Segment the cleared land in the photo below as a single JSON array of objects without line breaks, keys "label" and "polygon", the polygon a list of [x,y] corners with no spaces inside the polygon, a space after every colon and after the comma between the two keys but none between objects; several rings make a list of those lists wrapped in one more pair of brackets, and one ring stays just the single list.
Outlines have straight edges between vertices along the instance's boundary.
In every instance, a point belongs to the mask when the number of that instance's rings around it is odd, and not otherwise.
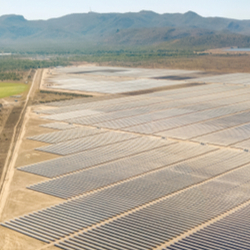
[{"label": "cleared land", "polygon": [[[16,135],[21,127],[21,123],[17,126],[17,122],[18,122],[24,105],[24,99],[26,96],[29,85],[22,84],[18,83],[14,84],[10,83],[0,83],[0,96],[6,98],[0,98],[1,107],[0,108],[0,180],[2,175],[2,174],[8,153],[10,149],[11,143],[12,140],[16,141],[15,134],[15,129],[16,125]],[[17,96],[9,97],[13,94],[23,94]],[[0,183],[1,189],[2,187],[2,183]]]},{"label": "cleared land", "polygon": [[[80,91],[91,91],[102,84],[100,91],[105,96],[90,98],[81,98],[31,107],[26,114],[18,155],[13,173],[12,183],[7,193],[6,204],[1,215],[2,227],[0,229],[3,236],[0,242],[1,249],[7,250],[14,249],[130,249],[199,249],[200,243],[204,249],[235,249],[241,249],[250,245],[250,241],[242,226],[250,201],[250,154],[250,101],[249,74],[219,75],[208,75],[204,76],[203,72],[193,72],[169,70],[153,70],[101,67],[56,68],[44,83],[44,87]],[[244,237],[244,241],[234,240],[233,245],[226,242],[233,238],[231,228],[225,229],[227,223],[238,228],[238,233]],[[142,85],[129,87],[133,81],[138,82],[140,78]],[[86,78],[97,85],[86,84]],[[154,85],[154,81],[159,81],[161,85]],[[218,235],[224,240],[219,242]],[[169,89],[169,80],[173,88]],[[74,85],[72,79],[77,79]],[[165,77],[176,78],[170,80]],[[147,89],[146,93],[141,91]]]}]

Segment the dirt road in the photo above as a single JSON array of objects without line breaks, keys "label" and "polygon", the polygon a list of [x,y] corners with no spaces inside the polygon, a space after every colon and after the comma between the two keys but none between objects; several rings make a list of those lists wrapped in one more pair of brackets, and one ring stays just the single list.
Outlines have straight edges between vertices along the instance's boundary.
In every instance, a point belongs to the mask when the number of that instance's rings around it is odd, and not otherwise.
[{"label": "dirt road", "polygon": [[8,153],[2,173],[2,175],[0,181],[0,218],[5,204],[8,193],[9,187],[12,180],[13,175],[14,171],[14,165],[17,157],[17,153],[21,143],[22,139],[23,122],[25,117],[26,110],[29,104],[29,101],[33,99],[35,95],[36,91],[39,87],[43,73],[43,70],[38,70],[35,74],[29,91],[26,97],[26,99],[21,112],[20,113],[18,121],[17,121],[13,131],[13,135],[10,144]]}]

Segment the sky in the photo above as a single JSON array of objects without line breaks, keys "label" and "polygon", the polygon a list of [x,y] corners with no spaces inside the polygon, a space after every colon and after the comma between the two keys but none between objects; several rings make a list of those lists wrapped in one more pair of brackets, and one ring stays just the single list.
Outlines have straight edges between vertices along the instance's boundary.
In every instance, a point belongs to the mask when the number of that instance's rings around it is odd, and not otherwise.
[{"label": "sky", "polygon": [[239,19],[250,19],[250,0],[174,0],[42,0],[38,1],[24,0],[0,0],[0,15],[11,14],[18,14],[22,15],[29,20],[47,19],[61,16],[73,13],[86,13],[92,11],[100,13],[117,12],[121,13],[128,12],[138,12],[142,10],[150,10],[161,14],[164,13],[184,13],[188,11],[193,11],[205,17],[212,16],[212,17],[216,16]]}]

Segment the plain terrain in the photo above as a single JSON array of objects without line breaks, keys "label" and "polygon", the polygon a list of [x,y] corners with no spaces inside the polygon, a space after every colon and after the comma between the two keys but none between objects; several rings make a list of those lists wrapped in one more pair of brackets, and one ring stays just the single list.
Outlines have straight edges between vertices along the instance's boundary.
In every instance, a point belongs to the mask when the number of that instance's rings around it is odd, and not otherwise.
[{"label": "plain terrain", "polygon": [[[114,188],[113,182],[121,173],[127,176],[129,167],[136,166],[144,171],[134,178],[132,174],[128,179],[123,180],[116,184],[129,183],[135,183],[143,177],[162,170],[169,171],[166,176],[174,174],[177,179],[162,181],[161,185],[168,185],[164,190],[171,190],[177,185],[183,185],[183,180],[191,183],[190,188],[186,186],[176,192],[187,192],[187,197],[192,197],[193,190],[206,195],[215,190],[205,189],[205,183],[211,183],[218,178],[218,182],[221,186],[229,184],[223,179],[231,171],[240,171],[249,168],[245,164],[250,162],[248,154],[243,149],[235,148],[232,142],[223,146],[224,141],[217,140],[219,137],[210,138],[207,145],[202,144],[204,138],[200,139],[201,135],[217,133],[214,129],[220,133],[229,130],[229,139],[233,140],[234,144],[241,140],[249,140],[249,134],[242,130],[237,132],[236,128],[250,122],[248,118],[249,88],[236,83],[231,85],[215,84],[205,84],[172,89],[173,90],[160,89],[137,95],[121,95],[114,98],[105,96],[105,100],[101,97],[77,99],[65,102],[51,103],[51,107],[42,104],[31,106],[27,109],[21,131],[21,136],[15,153],[17,157],[11,169],[12,176],[9,177],[10,186],[6,191],[6,204],[1,217],[1,221],[11,220],[16,217],[62,203],[63,199],[54,197],[54,192],[62,192],[70,190],[75,187],[76,192],[80,192],[84,186],[79,182],[65,182],[64,189],[58,191],[57,186],[53,186],[51,195],[30,190],[26,187],[42,182],[47,181],[55,182],[72,177],[70,172],[61,177],[49,179],[38,175],[25,172],[15,169],[18,167],[54,159],[59,160],[64,156],[55,155],[51,150],[42,151],[41,147],[51,146],[47,143],[27,139],[27,137],[34,136],[57,131],[39,126],[43,124],[53,122],[76,123],[85,130],[98,128],[111,130],[108,133],[130,133],[141,138],[154,139],[160,142],[169,144],[164,152],[159,154],[164,160],[156,159],[140,164],[129,155],[117,160],[114,170],[109,176],[110,180],[105,188]],[[52,69],[51,74],[43,74],[42,70],[38,71],[36,88],[33,90],[39,91],[40,82],[47,85],[48,81],[42,81],[43,75],[53,80],[53,75],[63,80],[67,77],[72,79],[73,72],[88,72],[86,78],[101,82],[109,88],[109,80],[123,81],[122,76],[123,72],[126,79],[146,78],[166,76],[181,78],[211,76],[211,73],[203,72],[163,71],[165,70],[125,69],[96,68],[95,67],[77,67]],[[51,241],[49,245],[6,228],[0,227],[2,238],[1,242],[3,250],[22,249],[56,249]],[[64,137],[62,144],[54,143],[55,147],[65,146],[67,150],[73,150],[77,151],[79,146],[86,146],[86,152],[90,153],[93,143],[79,144],[77,139]],[[102,166],[93,164],[88,174],[110,166],[105,164],[106,155],[112,155],[117,146],[114,142],[109,153],[103,149],[104,154],[97,154],[101,159]],[[103,175],[93,175],[96,179],[90,181],[91,185],[95,184],[97,188],[93,189],[93,193],[88,193],[89,197],[95,193],[101,192],[100,183],[105,180],[103,171]],[[233,155],[235,159],[226,164],[215,156],[222,157]],[[114,218],[118,219],[130,217],[129,213],[123,211]],[[98,225],[108,225],[112,228],[112,218],[98,223]],[[191,133],[197,133],[198,139],[184,128],[195,125],[197,129],[191,129]],[[144,205],[132,210],[132,215],[144,210]],[[135,185],[133,194],[144,189]],[[201,225],[190,228],[189,233],[199,229]],[[185,216],[182,209],[178,207],[179,216]],[[97,146],[98,150],[106,147],[105,143]],[[150,153],[151,148],[141,156],[147,157]],[[157,205],[152,201],[148,201],[147,206]],[[234,186],[240,197],[241,197],[240,188]],[[123,171],[117,171],[117,166],[122,167],[124,163]],[[199,210],[191,209],[194,217]],[[239,196],[235,193],[229,198],[234,199]],[[231,185],[241,185],[241,182],[232,182]],[[88,233],[90,227],[80,231]],[[188,201],[184,198],[183,210]],[[233,133],[244,135],[241,139]],[[152,181],[152,191],[157,182]],[[170,196],[177,196],[180,194],[172,192]],[[36,99],[35,91],[30,100]],[[140,162],[144,160],[144,157],[136,159]],[[210,160],[218,163],[210,165]],[[201,183],[195,181],[201,177]],[[141,194],[141,199],[148,194]],[[199,199],[196,206],[201,206]],[[92,115],[86,116],[90,110]],[[78,170],[75,175],[82,174]],[[226,198],[222,202],[229,203]],[[112,233],[112,237],[116,237],[116,233]],[[221,77],[216,72],[215,77]],[[112,204],[112,198],[107,204]],[[213,210],[213,204],[208,208]],[[226,185],[225,192],[229,189]],[[95,161],[94,157],[89,161]],[[92,240],[90,244],[96,244]],[[138,219],[133,222],[139,223]],[[50,221],[52,227],[54,222]],[[177,126],[179,130],[175,132]],[[208,213],[204,213],[201,218]],[[134,226],[130,226],[131,231]],[[46,118],[43,114],[47,114]]]},{"label": "plain terrain", "polygon": [[17,83],[12,83],[0,82],[0,98],[8,97],[13,95],[17,95],[22,93],[26,91],[28,89],[28,85],[27,84]]}]

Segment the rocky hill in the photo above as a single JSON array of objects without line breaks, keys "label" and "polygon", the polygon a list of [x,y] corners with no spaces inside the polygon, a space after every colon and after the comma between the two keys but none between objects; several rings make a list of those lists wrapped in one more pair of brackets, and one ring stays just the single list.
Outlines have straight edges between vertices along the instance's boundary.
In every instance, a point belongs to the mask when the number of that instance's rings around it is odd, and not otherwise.
[{"label": "rocky hill", "polygon": [[25,48],[48,46],[48,44],[52,46],[68,46],[72,45],[85,46],[98,46],[111,45],[118,46],[151,45],[174,41],[183,42],[187,44],[192,42],[201,46],[204,41],[211,40],[213,46],[247,46],[250,42],[250,20],[238,20],[222,18],[205,18],[193,12],[188,12],[184,14],[159,14],[148,11],[142,11],[138,13],[127,13],[123,14],[117,13],[100,14],[91,12],[86,14],[73,14],[54,19],[34,21],[26,20],[23,16],[15,15],[0,16],[0,48],[12,48],[27,47]]}]

